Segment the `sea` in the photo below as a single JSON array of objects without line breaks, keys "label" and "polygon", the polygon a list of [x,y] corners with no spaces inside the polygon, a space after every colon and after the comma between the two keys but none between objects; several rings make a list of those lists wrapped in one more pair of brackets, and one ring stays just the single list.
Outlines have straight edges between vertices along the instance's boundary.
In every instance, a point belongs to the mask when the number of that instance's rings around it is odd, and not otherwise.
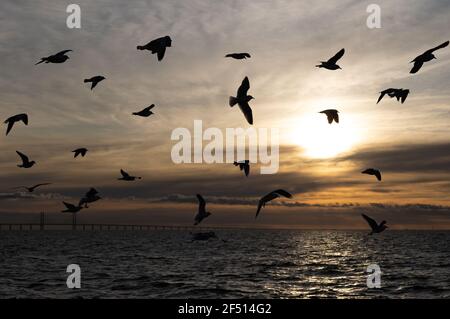
[{"label": "sea", "polygon": [[[47,231],[0,231],[0,298],[222,298],[440,298],[450,298],[450,231],[390,231],[370,236],[364,231],[245,230],[215,230],[217,237],[202,241],[193,240],[190,231],[175,230],[127,231]],[[68,288],[67,279],[72,273],[67,271],[68,265],[79,265],[80,288]],[[379,267],[378,286],[374,286],[373,267]]]}]

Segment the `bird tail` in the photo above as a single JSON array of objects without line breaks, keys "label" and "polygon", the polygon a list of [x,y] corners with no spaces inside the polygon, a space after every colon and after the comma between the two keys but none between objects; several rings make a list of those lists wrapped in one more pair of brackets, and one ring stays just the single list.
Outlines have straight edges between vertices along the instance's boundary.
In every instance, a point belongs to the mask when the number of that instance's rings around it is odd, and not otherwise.
[{"label": "bird tail", "polygon": [[137,46],[137,49],[140,50],[144,50],[144,47],[142,46]]},{"label": "bird tail", "polygon": [[237,104],[238,101],[236,97],[234,97],[230,96],[229,99],[229,103],[230,107],[232,107]]},{"label": "bird tail", "polygon": [[90,82],[90,80],[88,79],[84,79],[84,83]]},{"label": "bird tail", "polygon": [[44,62],[45,60],[46,59],[42,59],[42,60],[36,63],[35,65],[37,65]]}]

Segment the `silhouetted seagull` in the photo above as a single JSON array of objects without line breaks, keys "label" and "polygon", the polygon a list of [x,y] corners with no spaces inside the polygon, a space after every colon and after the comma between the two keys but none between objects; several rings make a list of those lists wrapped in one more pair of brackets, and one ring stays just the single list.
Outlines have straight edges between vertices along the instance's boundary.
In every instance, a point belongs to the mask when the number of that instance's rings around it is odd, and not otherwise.
[{"label": "silhouetted seagull", "polygon": [[98,196],[98,192],[96,189],[92,188],[91,188],[79,202],[78,206],[83,206],[84,204],[84,208],[88,208],[88,203],[91,203],[101,199],[101,198],[102,197]]},{"label": "silhouetted seagull", "polygon": [[316,67],[323,68],[325,68],[329,70],[334,70],[341,69],[341,67],[340,66],[336,64],[339,59],[341,59],[345,52],[345,49],[342,49],[331,58],[327,61],[320,61],[321,64],[320,65],[316,65]]},{"label": "silhouetted seagull", "polygon": [[395,97],[398,100],[396,101],[401,101],[402,105],[404,103],[410,91],[407,89],[400,89],[390,88],[380,92],[380,95],[378,99],[377,104],[379,103],[386,94],[391,98]]},{"label": "silhouetted seagull", "polygon": [[51,56],[41,58],[41,61],[40,61],[34,65],[37,65],[44,62],[47,63],[63,63],[69,58],[66,54],[67,52],[71,52],[73,50],[63,50],[53,55],[49,55]]},{"label": "silhouetted seagull", "polygon": [[255,216],[255,220],[257,218],[259,214],[262,207],[265,207],[266,203],[271,201],[272,200],[277,198],[283,196],[287,198],[292,198],[292,195],[288,192],[282,189],[278,189],[278,190],[273,191],[266,195],[262,197],[259,201],[257,211]]},{"label": "silhouetted seagull", "polygon": [[239,162],[234,161],[234,165],[239,167],[241,171],[244,170],[245,174],[245,176],[247,176],[249,175],[250,167],[249,160],[244,160],[246,161],[237,161]]},{"label": "silhouetted seagull", "polygon": [[326,114],[328,121],[329,124],[332,124],[333,120],[337,123],[339,123],[339,118],[338,111],[334,109],[327,109],[329,110],[325,110],[318,113],[321,113]]},{"label": "silhouetted seagull", "polygon": [[134,112],[131,114],[143,117],[148,117],[153,114],[155,114],[151,111],[150,110],[156,105],[152,104],[151,105],[138,112]]},{"label": "silhouetted seagull", "polygon": [[72,151],[74,154],[74,158],[78,157],[80,154],[83,158],[85,156],[88,150],[89,149],[83,148],[80,148],[76,149]]},{"label": "silhouetted seagull", "polygon": [[29,158],[24,154],[18,151],[15,152],[21,157],[22,163],[21,165],[17,165],[18,167],[25,168],[31,168],[37,162],[33,161],[29,161]]},{"label": "silhouetted seagull", "polygon": [[118,178],[118,180],[131,181],[133,181],[137,179],[141,179],[141,177],[131,176],[126,172],[122,169],[121,168],[120,172],[122,176],[121,178]]},{"label": "silhouetted seagull", "polygon": [[4,124],[8,124],[6,134],[7,136],[9,132],[10,132],[16,122],[20,122],[21,121],[26,125],[28,125],[28,115],[24,113],[22,113],[10,117],[4,121]]},{"label": "silhouetted seagull", "polygon": [[100,82],[106,79],[104,76],[97,75],[99,76],[95,76],[88,79],[84,79],[84,83],[91,83],[91,90]]},{"label": "silhouetted seagull", "polygon": [[66,208],[67,209],[60,212],[67,213],[76,213],[80,211],[83,207],[81,206],[76,206],[72,204],[65,202],[63,202]]},{"label": "silhouetted seagull", "polygon": [[159,60],[160,62],[163,58],[167,47],[171,47],[172,40],[171,40],[170,36],[166,36],[151,41],[145,45],[143,46],[137,46],[138,51],[139,50],[149,50],[153,54],[157,53],[158,62]]},{"label": "silhouetted seagull", "polygon": [[380,233],[385,230],[389,226],[386,226],[386,221],[383,220],[378,226],[378,224],[375,220],[371,218],[364,214],[361,214],[362,216],[367,222],[371,228],[372,230],[370,234],[368,235],[372,235],[374,233]]},{"label": "silhouetted seagull", "polygon": [[18,189],[20,188],[25,189],[29,192],[31,193],[32,192],[37,188],[41,186],[49,185],[52,183],[42,183],[35,185],[31,187],[22,186],[16,187],[13,189]]},{"label": "silhouetted seagull", "polygon": [[367,169],[361,172],[363,174],[373,175],[376,176],[377,180],[380,181],[381,181],[382,177],[381,176],[381,172],[379,170],[372,168],[368,168],[370,169]]},{"label": "silhouetted seagull", "polygon": [[196,214],[195,219],[194,225],[198,225],[201,221],[211,215],[211,213],[206,211],[206,203],[202,196],[200,194],[196,194],[197,200],[198,198],[199,204],[198,213]]},{"label": "silhouetted seagull", "polygon": [[237,91],[237,96],[235,97],[230,96],[229,101],[230,108],[237,104],[245,116],[249,124],[253,124],[253,120],[252,111],[248,103],[250,100],[254,99],[251,95],[247,95],[247,93],[250,87],[250,83],[249,82],[248,77],[245,77]]},{"label": "silhouetted seagull", "polygon": [[240,59],[244,59],[249,58],[251,57],[249,53],[230,53],[232,54],[228,54],[224,57],[229,57],[240,60]]},{"label": "silhouetted seagull", "polygon": [[449,41],[447,41],[434,48],[428,50],[423,53],[410,62],[410,63],[414,63],[413,67],[410,72],[411,73],[413,74],[419,71],[425,62],[431,61],[432,59],[436,59],[436,58],[433,53],[435,51],[439,49],[447,47],[449,43]]}]

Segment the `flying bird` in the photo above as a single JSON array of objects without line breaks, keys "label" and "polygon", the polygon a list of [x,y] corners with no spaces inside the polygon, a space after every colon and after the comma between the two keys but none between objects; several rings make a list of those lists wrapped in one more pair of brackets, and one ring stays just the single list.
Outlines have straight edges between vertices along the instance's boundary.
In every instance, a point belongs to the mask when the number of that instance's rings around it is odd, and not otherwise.
[{"label": "flying bird", "polygon": [[122,169],[121,168],[120,172],[122,176],[121,178],[118,178],[118,180],[131,181],[133,181],[137,179],[141,179],[141,177],[132,176],[130,175]]},{"label": "flying bird", "polygon": [[155,114],[150,110],[156,105],[152,104],[151,105],[138,112],[134,112],[131,114],[138,116],[144,117],[148,117],[153,114]]},{"label": "flying bird", "polygon": [[9,132],[10,132],[16,122],[20,122],[21,121],[26,125],[28,125],[28,115],[24,113],[22,113],[10,117],[4,121],[4,124],[8,124],[6,134],[7,136]]},{"label": "flying bird", "polygon": [[194,221],[195,219],[194,225],[198,225],[204,219],[211,215],[211,213],[206,211],[206,203],[202,196],[200,194],[196,194],[197,200],[198,198],[199,204],[198,212],[196,215]]},{"label": "flying bird", "polygon": [[161,37],[151,41],[145,45],[143,46],[137,46],[138,51],[139,50],[147,50],[151,51],[152,54],[157,54],[158,61],[160,61],[163,59],[167,47],[171,47],[172,40],[171,40],[170,36],[164,36],[166,37]]},{"label": "flying bird", "polygon": [[97,75],[99,76],[94,76],[88,79],[84,79],[84,83],[91,83],[91,90],[95,87],[96,87],[98,83],[106,79],[104,76]]},{"label": "flying bird", "polygon": [[244,59],[249,58],[251,57],[249,53],[232,53],[228,54],[224,57],[229,57],[240,60],[240,59]]},{"label": "flying bird", "polygon": [[29,161],[29,158],[24,154],[18,151],[15,152],[20,156],[20,157],[22,161],[22,164],[16,166],[23,168],[31,168],[37,162],[33,161]]},{"label": "flying bird", "polygon": [[74,158],[78,157],[80,154],[83,158],[85,156],[88,151],[88,149],[84,148],[80,148],[76,149],[72,151],[74,154]]},{"label": "flying bird", "polygon": [[230,107],[232,107],[237,104],[244,115],[249,124],[253,124],[253,120],[252,111],[248,103],[251,100],[255,98],[250,95],[246,95],[250,87],[250,83],[249,82],[248,77],[245,77],[240,86],[238,89],[236,97],[229,96],[229,103]]},{"label": "flying bird", "polygon": [[262,197],[259,201],[257,211],[255,216],[255,220],[257,218],[259,214],[262,207],[265,207],[266,203],[270,202],[270,201],[279,197],[283,196],[287,198],[292,198],[292,195],[288,192],[282,189],[278,189],[278,190],[273,191],[266,195]]},{"label": "flying bird", "polygon": [[327,109],[329,110],[325,110],[318,113],[321,113],[326,114],[328,121],[329,124],[332,124],[333,120],[337,123],[339,123],[339,118],[338,111],[334,109]]},{"label": "flying bird", "polygon": [[316,65],[316,67],[321,68],[325,68],[329,70],[334,70],[341,69],[341,67],[340,66],[336,64],[339,59],[341,59],[345,52],[345,49],[342,49],[331,58],[327,61],[320,61],[321,64],[320,65]]},{"label": "flying bird", "polygon": [[35,185],[31,187],[22,186],[16,187],[13,189],[18,189],[20,188],[25,189],[29,192],[31,193],[32,192],[37,188],[41,186],[49,185],[52,183],[42,183]]},{"label": "flying bird", "polygon": [[246,161],[237,161],[239,162],[234,161],[234,166],[239,166],[239,167],[241,171],[244,170],[245,176],[248,176],[250,171],[250,164],[249,160],[244,160]]},{"label": "flying bird", "polygon": [[362,216],[367,222],[371,228],[372,230],[370,234],[368,235],[371,235],[375,233],[380,233],[385,230],[389,226],[386,226],[386,221],[384,220],[379,224],[373,219],[368,216],[364,214],[361,214]]},{"label": "flying bird", "polygon": [[92,188],[85,194],[85,196],[80,199],[78,206],[82,207],[84,204],[84,208],[88,208],[88,203],[91,203],[101,199],[101,198],[102,197],[98,196],[98,192],[96,189]]},{"label": "flying bird", "polygon": [[403,104],[405,102],[408,95],[410,91],[407,89],[402,89],[388,88],[388,89],[381,91],[377,103],[378,104],[386,94],[391,98],[395,98],[394,97]]},{"label": "flying bird", "polygon": [[382,178],[381,173],[378,169],[370,168],[368,169],[367,169],[361,172],[363,174],[373,175],[376,176],[377,180],[380,181],[381,181]]},{"label": "flying bird", "polygon": [[40,61],[34,65],[37,65],[44,62],[47,63],[64,63],[69,57],[65,54],[72,51],[73,50],[71,50],[63,50],[53,55],[49,55],[51,56],[41,58],[41,61]]},{"label": "flying bird", "polygon": [[449,41],[447,41],[437,46],[422,53],[409,63],[415,63],[410,71],[411,74],[414,74],[418,72],[421,68],[425,62],[428,62],[436,58],[433,53],[435,51],[446,47],[449,45]]},{"label": "flying bird", "polygon": [[67,213],[76,213],[80,211],[83,207],[79,206],[76,206],[72,204],[65,202],[63,202],[66,208],[67,209],[60,212]]}]

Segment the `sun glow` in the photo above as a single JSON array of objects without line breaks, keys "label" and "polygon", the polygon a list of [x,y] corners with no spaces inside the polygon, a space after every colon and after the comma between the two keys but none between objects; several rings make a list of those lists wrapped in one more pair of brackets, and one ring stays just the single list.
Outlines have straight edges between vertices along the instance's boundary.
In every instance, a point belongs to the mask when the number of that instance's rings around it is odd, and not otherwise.
[{"label": "sun glow", "polygon": [[356,122],[352,117],[347,114],[341,117],[339,125],[336,123],[328,124],[326,115],[318,113],[314,113],[303,116],[297,122],[290,138],[291,142],[303,148],[306,156],[313,158],[328,158],[333,157],[351,150],[361,138],[361,132],[357,129]]}]

